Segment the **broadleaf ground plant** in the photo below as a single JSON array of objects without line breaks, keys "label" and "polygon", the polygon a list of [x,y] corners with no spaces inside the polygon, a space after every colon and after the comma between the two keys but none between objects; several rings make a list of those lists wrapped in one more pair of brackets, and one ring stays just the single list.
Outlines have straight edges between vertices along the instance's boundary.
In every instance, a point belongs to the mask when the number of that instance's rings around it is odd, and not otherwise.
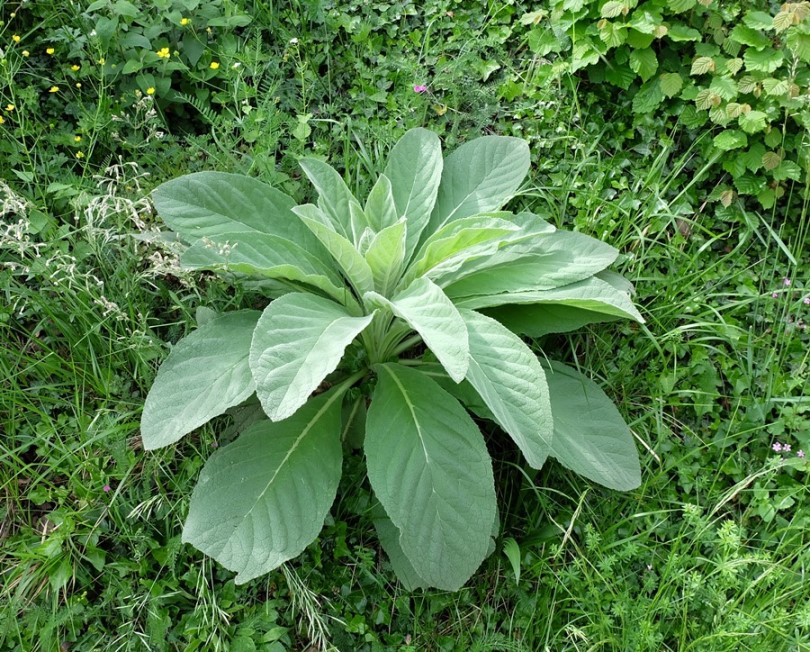
[{"label": "broadleaf ground plant", "polygon": [[519,335],[538,336],[620,318],[643,320],[630,298],[631,287],[620,275],[607,271],[619,252],[606,244],[579,233],[558,230],[535,214],[501,211],[522,184],[530,165],[528,145],[517,138],[490,136],[473,139],[443,158],[439,138],[429,130],[413,129],[400,138],[364,204],[356,198],[335,170],[320,160],[304,159],[300,165],[319,193],[317,204],[297,205],[289,196],[253,178],[214,172],[193,173],[161,185],[152,194],[158,214],[188,245],[181,262],[190,269],[209,270],[252,283],[272,300],[264,311],[240,310],[207,320],[172,349],[147,396],[142,419],[143,445],[149,450],[172,444],[210,419],[231,409],[258,402],[263,413],[207,461],[192,496],[182,538],[235,572],[238,583],[260,576],[301,553],[318,536],[339,487],[343,453],[354,446],[363,448],[369,481],[378,501],[373,514],[382,545],[405,586],[458,590],[486,557],[496,523],[496,498],[491,461],[485,439],[473,417],[492,420],[513,439],[530,465],[539,469],[549,457],[607,487],[627,491],[640,483],[639,461],[631,432],[609,399],[596,384],[570,367],[538,358]]}]

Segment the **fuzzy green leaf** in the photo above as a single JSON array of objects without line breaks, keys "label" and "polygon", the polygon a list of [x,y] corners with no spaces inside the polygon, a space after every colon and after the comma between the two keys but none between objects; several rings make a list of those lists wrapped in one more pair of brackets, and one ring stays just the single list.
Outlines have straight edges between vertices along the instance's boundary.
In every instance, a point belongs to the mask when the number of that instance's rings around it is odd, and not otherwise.
[{"label": "fuzzy green leaf", "polygon": [[544,372],[537,358],[520,338],[496,321],[472,310],[465,310],[460,312],[466,323],[469,336],[470,354],[470,364],[466,378],[478,393],[501,427],[517,444],[530,466],[537,469],[542,467],[550,451],[553,432],[552,412]]},{"label": "fuzzy green leaf", "polygon": [[659,78],[659,83],[661,90],[665,96],[670,98],[676,96],[680,91],[683,85],[683,80],[679,73],[664,73]]},{"label": "fuzzy green leaf", "polygon": [[494,522],[496,503],[491,463],[483,437],[462,406],[428,377],[416,370],[395,364],[376,365],[378,380],[368,413],[365,447],[369,480],[377,498],[400,533],[399,544],[415,572],[430,585],[447,590],[457,590],[469,579],[486,555],[490,538],[489,524]]},{"label": "fuzzy green leaf", "polygon": [[368,223],[374,231],[380,231],[394,224],[398,221],[397,207],[393,195],[392,185],[388,177],[382,174],[378,178],[368,195],[364,210]]},{"label": "fuzzy green leaf", "polygon": [[346,278],[359,294],[372,290],[374,286],[373,274],[365,259],[351,241],[325,224],[323,218],[324,214],[322,210],[311,204],[296,206],[293,211],[318,239],[329,253],[342,271]]},{"label": "fuzzy green leaf", "polygon": [[415,280],[410,286],[390,300],[374,292],[367,293],[364,298],[372,305],[387,309],[402,319],[421,336],[427,346],[439,360],[453,379],[458,383],[465,378],[469,363],[469,347],[467,331],[464,321],[451,301],[438,286],[425,276]]},{"label": "fuzzy green leaf", "polygon": [[255,387],[248,363],[251,338],[260,315],[259,311],[245,310],[230,313],[209,321],[180,341],[173,349],[160,368],[146,399],[141,422],[141,434],[144,448],[150,450],[169,445],[208,421],[247,399],[254,391]]},{"label": "fuzzy green leaf", "polygon": [[270,571],[301,553],[317,536],[335,496],[341,475],[342,453],[340,438],[340,393],[332,392],[316,397],[291,418],[279,423],[263,420],[251,426],[234,442],[216,452],[208,459],[193,493],[182,538],[229,569],[237,572],[236,583],[241,584]]},{"label": "fuzzy green leaf", "polygon": [[396,144],[391,151],[384,173],[391,183],[391,190],[398,217],[406,217],[408,226],[406,249],[406,262],[415,249],[423,231],[428,224],[435,205],[444,166],[439,138],[436,134],[425,129],[418,128],[408,131]]},{"label": "fuzzy green leaf", "polygon": [[313,158],[304,158],[299,161],[300,166],[318,192],[319,196],[318,206],[327,217],[334,230],[348,240],[356,244],[359,240],[362,231],[357,224],[353,223],[352,214],[350,208],[351,203],[360,206],[357,200],[346,185],[339,173],[327,163]]},{"label": "fuzzy green leaf", "polygon": [[552,410],[554,417],[554,436],[552,444],[552,454],[561,464],[585,477],[612,489],[627,490],[638,487],[641,481],[639,459],[632,434],[614,404],[595,383],[575,370],[554,361],[546,374],[550,393]]},{"label": "fuzzy green leaf", "polygon": [[259,320],[251,343],[249,360],[257,395],[266,414],[274,421],[280,421],[295,413],[330,373],[336,369],[346,348],[363,329],[371,322],[373,315],[358,317],[352,316],[341,306],[327,299],[303,293],[291,293],[274,300],[264,311]]},{"label": "fuzzy green leaf", "polygon": [[284,238],[317,254],[323,249],[291,212],[295,204],[293,199],[272,187],[257,180],[242,175],[213,172],[201,172],[183,176],[164,183],[153,191],[152,196],[157,212],[172,230],[191,241],[208,238],[214,241],[223,233],[264,233]]},{"label": "fuzzy green leaf", "polygon": [[431,215],[428,235],[447,222],[500,209],[515,193],[528,172],[530,161],[528,144],[521,139],[497,136],[484,136],[463,144],[446,158],[435,207]]},{"label": "fuzzy green leaf", "polygon": [[630,54],[629,63],[631,69],[639,74],[643,81],[646,81],[654,75],[658,68],[658,61],[655,52],[651,49],[645,49],[643,50],[632,50]]},{"label": "fuzzy green leaf", "polygon": [[386,296],[395,288],[401,276],[406,253],[407,223],[405,217],[383,229],[373,237],[364,256],[372,273],[375,290]]}]

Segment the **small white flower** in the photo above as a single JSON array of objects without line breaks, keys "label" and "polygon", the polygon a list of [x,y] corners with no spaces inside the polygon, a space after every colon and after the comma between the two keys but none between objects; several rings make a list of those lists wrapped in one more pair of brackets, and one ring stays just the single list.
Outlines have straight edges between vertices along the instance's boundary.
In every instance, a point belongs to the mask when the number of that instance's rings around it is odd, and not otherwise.
[{"label": "small white flower", "polygon": [[299,41],[298,40],[298,39],[294,37],[290,39],[289,44],[293,45],[297,45]]}]

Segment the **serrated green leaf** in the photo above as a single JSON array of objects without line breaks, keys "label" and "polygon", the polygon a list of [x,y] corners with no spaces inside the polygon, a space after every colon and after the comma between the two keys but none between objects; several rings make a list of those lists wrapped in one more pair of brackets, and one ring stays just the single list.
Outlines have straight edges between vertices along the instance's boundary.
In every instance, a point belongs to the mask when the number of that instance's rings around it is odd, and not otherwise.
[{"label": "serrated green leaf", "polygon": [[766,151],[765,146],[760,142],[755,142],[752,146],[742,157],[748,170],[755,172],[762,168],[762,158]]},{"label": "serrated green leaf", "polygon": [[621,15],[627,11],[627,7],[624,2],[617,0],[609,0],[601,7],[601,16],[604,18],[612,18]]},{"label": "serrated green leaf", "polygon": [[726,158],[722,164],[723,169],[734,177],[738,177],[744,174],[746,169],[744,158],[741,156],[730,158]]},{"label": "serrated green leaf", "polygon": [[766,94],[770,96],[785,96],[789,94],[791,86],[790,80],[779,80],[771,78],[762,80],[762,85]]},{"label": "serrated green leaf", "polygon": [[263,420],[248,428],[236,441],[214,453],[206,462],[192,496],[182,538],[229,569],[237,572],[236,583],[241,584],[270,571],[301,553],[317,536],[335,496],[341,475],[342,453],[340,438],[340,393],[333,391],[313,399],[291,418],[279,423]]},{"label": "serrated green leaf", "polygon": [[552,444],[552,455],[564,466],[586,477],[607,487],[618,490],[628,490],[639,487],[641,480],[639,459],[633,436],[614,404],[595,383],[575,370],[559,363],[552,362],[546,375],[549,386],[554,422],[554,438]]},{"label": "serrated green leaf", "polygon": [[395,202],[391,183],[387,176],[382,173],[378,178],[368,195],[364,210],[368,223],[374,231],[380,231],[396,223],[399,219]]},{"label": "serrated green leaf", "polygon": [[606,61],[604,72],[606,81],[622,89],[628,89],[637,76],[626,64],[619,64],[614,61]]},{"label": "serrated green leaf", "polygon": [[738,91],[737,83],[732,78],[721,76],[714,76],[710,85],[710,90],[723,99],[728,101],[736,98]]},{"label": "serrated green leaf", "polygon": [[737,24],[732,30],[729,36],[733,40],[741,44],[753,47],[757,49],[763,49],[772,45],[771,39],[761,32],[742,24]]},{"label": "serrated green leaf", "polygon": [[444,224],[453,220],[498,210],[509,200],[521,184],[529,169],[530,159],[528,144],[523,140],[510,137],[484,136],[466,143],[455,150],[445,161],[435,207],[431,215],[428,236]]},{"label": "serrated green leaf", "polygon": [[436,134],[425,129],[418,128],[408,131],[396,144],[391,151],[384,172],[391,183],[391,189],[398,217],[406,216],[407,222],[406,262],[414,251],[425,228],[428,224],[435,205],[444,166],[439,138]]},{"label": "serrated green leaf", "polygon": [[609,266],[617,257],[618,251],[605,243],[580,233],[565,231],[557,231],[535,239],[533,253],[513,258],[504,255],[491,257],[492,266],[484,266],[470,273],[463,267],[451,277],[453,281],[444,288],[450,297],[461,297],[481,295],[494,295],[504,292],[514,292],[528,290],[546,290],[576,282],[587,278]]},{"label": "serrated green leaf", "polygon": [[641,89],[637,92],[633,98],[632,109],[634,113],[649,113],[659,106],[664,99],[664,95],[659,83],[652,81],[644,84]]},{"label": "serrated green leaf", "polygon": [[599,50],[595,46],[592,40],[586,37],[575,41],[571,50],[572,55],[571,62],[571,71],[574,72],[581,69],[586,68],[599,62],[600,56]]},{"label": "serrated green leaf", "polygon": [[769,151],[762,155],[762,163],[764,168],[769,171],[774,169],[778,167],[782,161],[782,156],[778,153],[773,151]]},{"label": "serrated green leaf", "polygon": [[362,232],[353,222],[349,205],[354,204],[359,207],[359,203],[351,192],[338,172],[327,163],[313,158],[301,158],[298,163],[319,194],[318,206],[327,217],[334,231],[356,245]]},{"label": "serrated green leaf", "polygon": [[683,85],[683,80],[679,73],[664,73],[659,78],[659,83],[661,90],[665,96],[670,98],[676,96],[680,91]]},{"label": "serrated green leaf", "polygon": [[763,208],[767,210],[773,207],[775,203],[776,197],[775,191],[771,188],[765,188],[757,194],[757,199]]},{"label": "serrated green leaf", "polygon": [[352,242],[326,224],[323,211],[311,203],[294,207],[293,211],[305,225],[316,237],[332,257],[346,278],[360,295],[374,288],[374,281],[372,272],[365,259]]},{"label": "serrated green leaf", "polygon": [[654,29],[649,33],[643,33],[635,29],[629,29],[627,36],[627,44],[631,47],[637,49],[645,49],[650,47],[655,37],[653,33]]},{"label": "serrated green leaf", "polygon": [[750,71],[759,71],[769,73],[773,72],[780,68],[784,60],[784,56],[781,51],[774,50],[773,48],[768,48],[761,50],[747,49],[743,56],[746,69]]},{"label": "serrated green leaf", "polygon": [[742,69],[743,64],[743,60],[740,58],[733,58],[726,61],[725,65],[727,70],[733,75],[734,75]]},{"label": "serrated green leaf", "polygon": [[161,366],[145,401],[141,424],[141,434],[144,448],[150,450],[169,445],[213,418],[247,399],[254,391],[255,387],[248,363],[251,338],[260,315],[259,311],[246,310],[229,313],[211,320],[177,343]]},{"label": "serrated green leaf", "polygon": [[691,75],[702,75],[715,70],[716,66],[714,59],[709,56],[702,56],[695,58],[692,64],[690,72]]},{"label": "serrated green leaf", "polygon": [[646,81],[652,77],[658,69],[658,61],[654,51],[651,49],[646,49],[642,50],[635,50],[631,51],[629,59],[629,65],[631,69],[639,74],[643,81]]},{"label": "serrated green leaf", "polygon": [[741,131],[730,129],[732,130],[726,130],[715,136],[713,142],[716,147],[723,151],[728,151],[747,146],[748,142],[746,135]]},{"label": "serrated green leaf", "polygon": [[216,239],[220,234],[237,232],[254,233],[265,233],[284,238],[302,247],[312,250],[323,251],[317,241],[291,212],[296,203],[292,198],[270,186],[252,178],[234,174],[214,172],[201,172],[180,177],[164,183],[153,191],[152,196],[157,212],[171,229],[182,236],[193,241],[203,238]]},{"label": "serrated green leaf", "polygon": [[802,172],[800,167],[795,162],[788,160],[783,160],[772,172],[773,178],[778,181],[783,181],[791,178],[794,181],[801,181],[802,177]]},{"label": "serrated green leaf", "polygon": [[469,363],[469,343],[465,323],[455,306],[439,287],[426,277],[422,277],[415,280],[410,286],[390,300],[374,292],[367,293],[364,299],[372,305],[389,310],[402,319],[421,336],[427,346],[439,360],[453,380],[460,383],[466,375]]},{"label": "serrated green leaf", "polygon": [[462,314],[469,334],[470,363],[466,378],[478,393],[501,427],[517,444],[530,466],[537,469],[542,467],[551,448],[553,425],[544,371],[537,358],[521,339],[495,320],[470,310],[463,310]]},{"label": "serrated green leaf", "polygon": [[688,129],[694,129],[703,126],[707,121],[707,117],[705,113],[699,113],[692,105],[684,107],[679,117],[679,122]]},{"label": "serrated green leaf", "polygon": [[696,4],[696,0],[667,0],[667,6],[675,13],[683,13],[693,8]]},{"label": "serrated green leaf", "polygon": [[756,195],[766,187],[766,181],[764,177],[758,175],[756,176],[752,174],[746,174],[742,176],[734,179],[734,186],[738,193],[742,195]]},{"label": "serrated green leaf", "polygon": [[457,590],[470,578],[486,555],[490,538],[489,524],[494,521],[496,504],[491,462],[482,436],[468,414],[455,400],[428,377],[416,370],[394,364],[376,365],[378,381],[368,413],[365,448],[369,481],[378,499],[400,533],[399,544],[415,572],[430,585],[447,590]]},{"label": "serrated green leaf", "polygon": [[699,41],[701,40],[701,35],[699,31],[682,24],[678,23],[669,25],[667,37],[674,42]]},{"label": "serrated green leaf", "polygon": [[407,224],[405,217],[399,221],[385,228],[374,236],[365,254],[365,259],[368,264],[373,276],[375,290],[386,296],[395,288],[400,279],[403,270],[406,250]]},{"label": "serrated green leaf", "polygon": [[599,38],[610,48],[618,47],[625,42],[627,35],[626,28],[622,25],[615,24],[607,21],[604,21],[599,28]]},{"label": "serrated green leaf", "polygon": [[709,89],[703,89],[697,93],[695,100],[695,104],[698,109],[704,110],[708,110],[714,107],[719,106],[722,100],[718,95]]},{"label": "serrated green leaf", "polygon": [[791,51],[803,61],[806,62],[810,62],[810,35],[797,29],[798,30],[791,30],[787,35],[787,44]]},{"label": "serrated green leaf", "polygon": [[756,30],[769,30],[773,29],[773,20],[771,15],[763,11],[748,11],[743,17],[744,24],[750,28]]},{"label": "serrated green leaf", "polygon": [[256,387],[256,393],[266,414],[274,421],[280,421],[294,414],[330,373],[336,369],[346,348],[371,322],[373,315],[353,316],[335,302],[309,294],[291,293],[274,300],[263,312],[257,324],[250,348],[249,364]]}]

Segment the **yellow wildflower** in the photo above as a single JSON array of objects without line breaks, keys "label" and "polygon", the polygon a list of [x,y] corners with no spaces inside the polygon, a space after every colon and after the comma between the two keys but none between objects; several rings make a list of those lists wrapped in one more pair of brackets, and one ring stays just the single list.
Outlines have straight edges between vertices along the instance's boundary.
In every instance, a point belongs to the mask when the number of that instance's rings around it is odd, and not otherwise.
[{"label": "yellow wildflower", "polygon": [[81,151],[77,151],[74,156],[78,159],[80,159],[84,158],[85,154]]},{"label": "yellow wildflower", "polygon": [[22,53],[23,57],[27,57],[26,58],[30,56],[30,52],[27,50],[23,50]]},{"label": "yellow wildflower", "polygon": [[58,86],[55,85],[51,87],[48,92],[51,93],[56,93],[60,90]]},{"label": "yellow wildflower", "polygon": [[75,135],[73,141],[79,143],[77,142],[81,142],[82,138],[80,135]]},{"label": "yellow wildflower", "polygon": [[152,96],[150,95],[154,95],[156,90],[154,87],[148,87],[146,90],[146,94]]},{"label": "yellow wildflower", "polygon": [[206,31],[209,35],[212,34],[212,30],[211,27],[208,27],[207,26]]},{"label": "yellow wildflower", "polygon": [[190,23],[190,19],[186,17],[183,17],[180,21],[181,26],[186,26]]},{"label": "yellow wildflower", "polygon": [[76,88],[80,89],[82,86],[82,84],[77,82],[75,85]]},{"label": "yellow wildflower", "polygon": [[170,56],[170,51],[168,47],[164,47],[157,51],[157,56],[161,58],[168,59]]},{"label": "yellow wildflower", "polygon": [[215,61],[211,62],[209,67],[213,70],[217,70],[220,66],[220,63]]},{"label": "yellow wildflower", "polygon": [[7,112],[11,112],[15,110],[15,106],[12,104],[8,104],[5,108],[5,109]]},{"label": "yellow wildflower", "polygon": [[14,43],[18,43],[21,41],[21,37],[19,35],[15,34],[13,35],[12,36],[12,40]]},{"label": "yellow wildflower", "polygon": [[76,72],[80,70],[80,65],[75,64],[70,67],[71,71]]},{"label": "yellow wildflower", "polygon": [[55,52],[55,48],[51,47],[50,47],[46,49],[46,53],[49,55],[53,55]]},{"label": "yellow wildflower", "polygon": [[105,60],[103,57],[101,58],[99,58],[97,62],[100,65],[104,65],[106,61]]},{"label": "yellow wildflower", "polygon": [[0,117],[0,125],[1,125],[5,123],[5,119],[1,116]]}]

